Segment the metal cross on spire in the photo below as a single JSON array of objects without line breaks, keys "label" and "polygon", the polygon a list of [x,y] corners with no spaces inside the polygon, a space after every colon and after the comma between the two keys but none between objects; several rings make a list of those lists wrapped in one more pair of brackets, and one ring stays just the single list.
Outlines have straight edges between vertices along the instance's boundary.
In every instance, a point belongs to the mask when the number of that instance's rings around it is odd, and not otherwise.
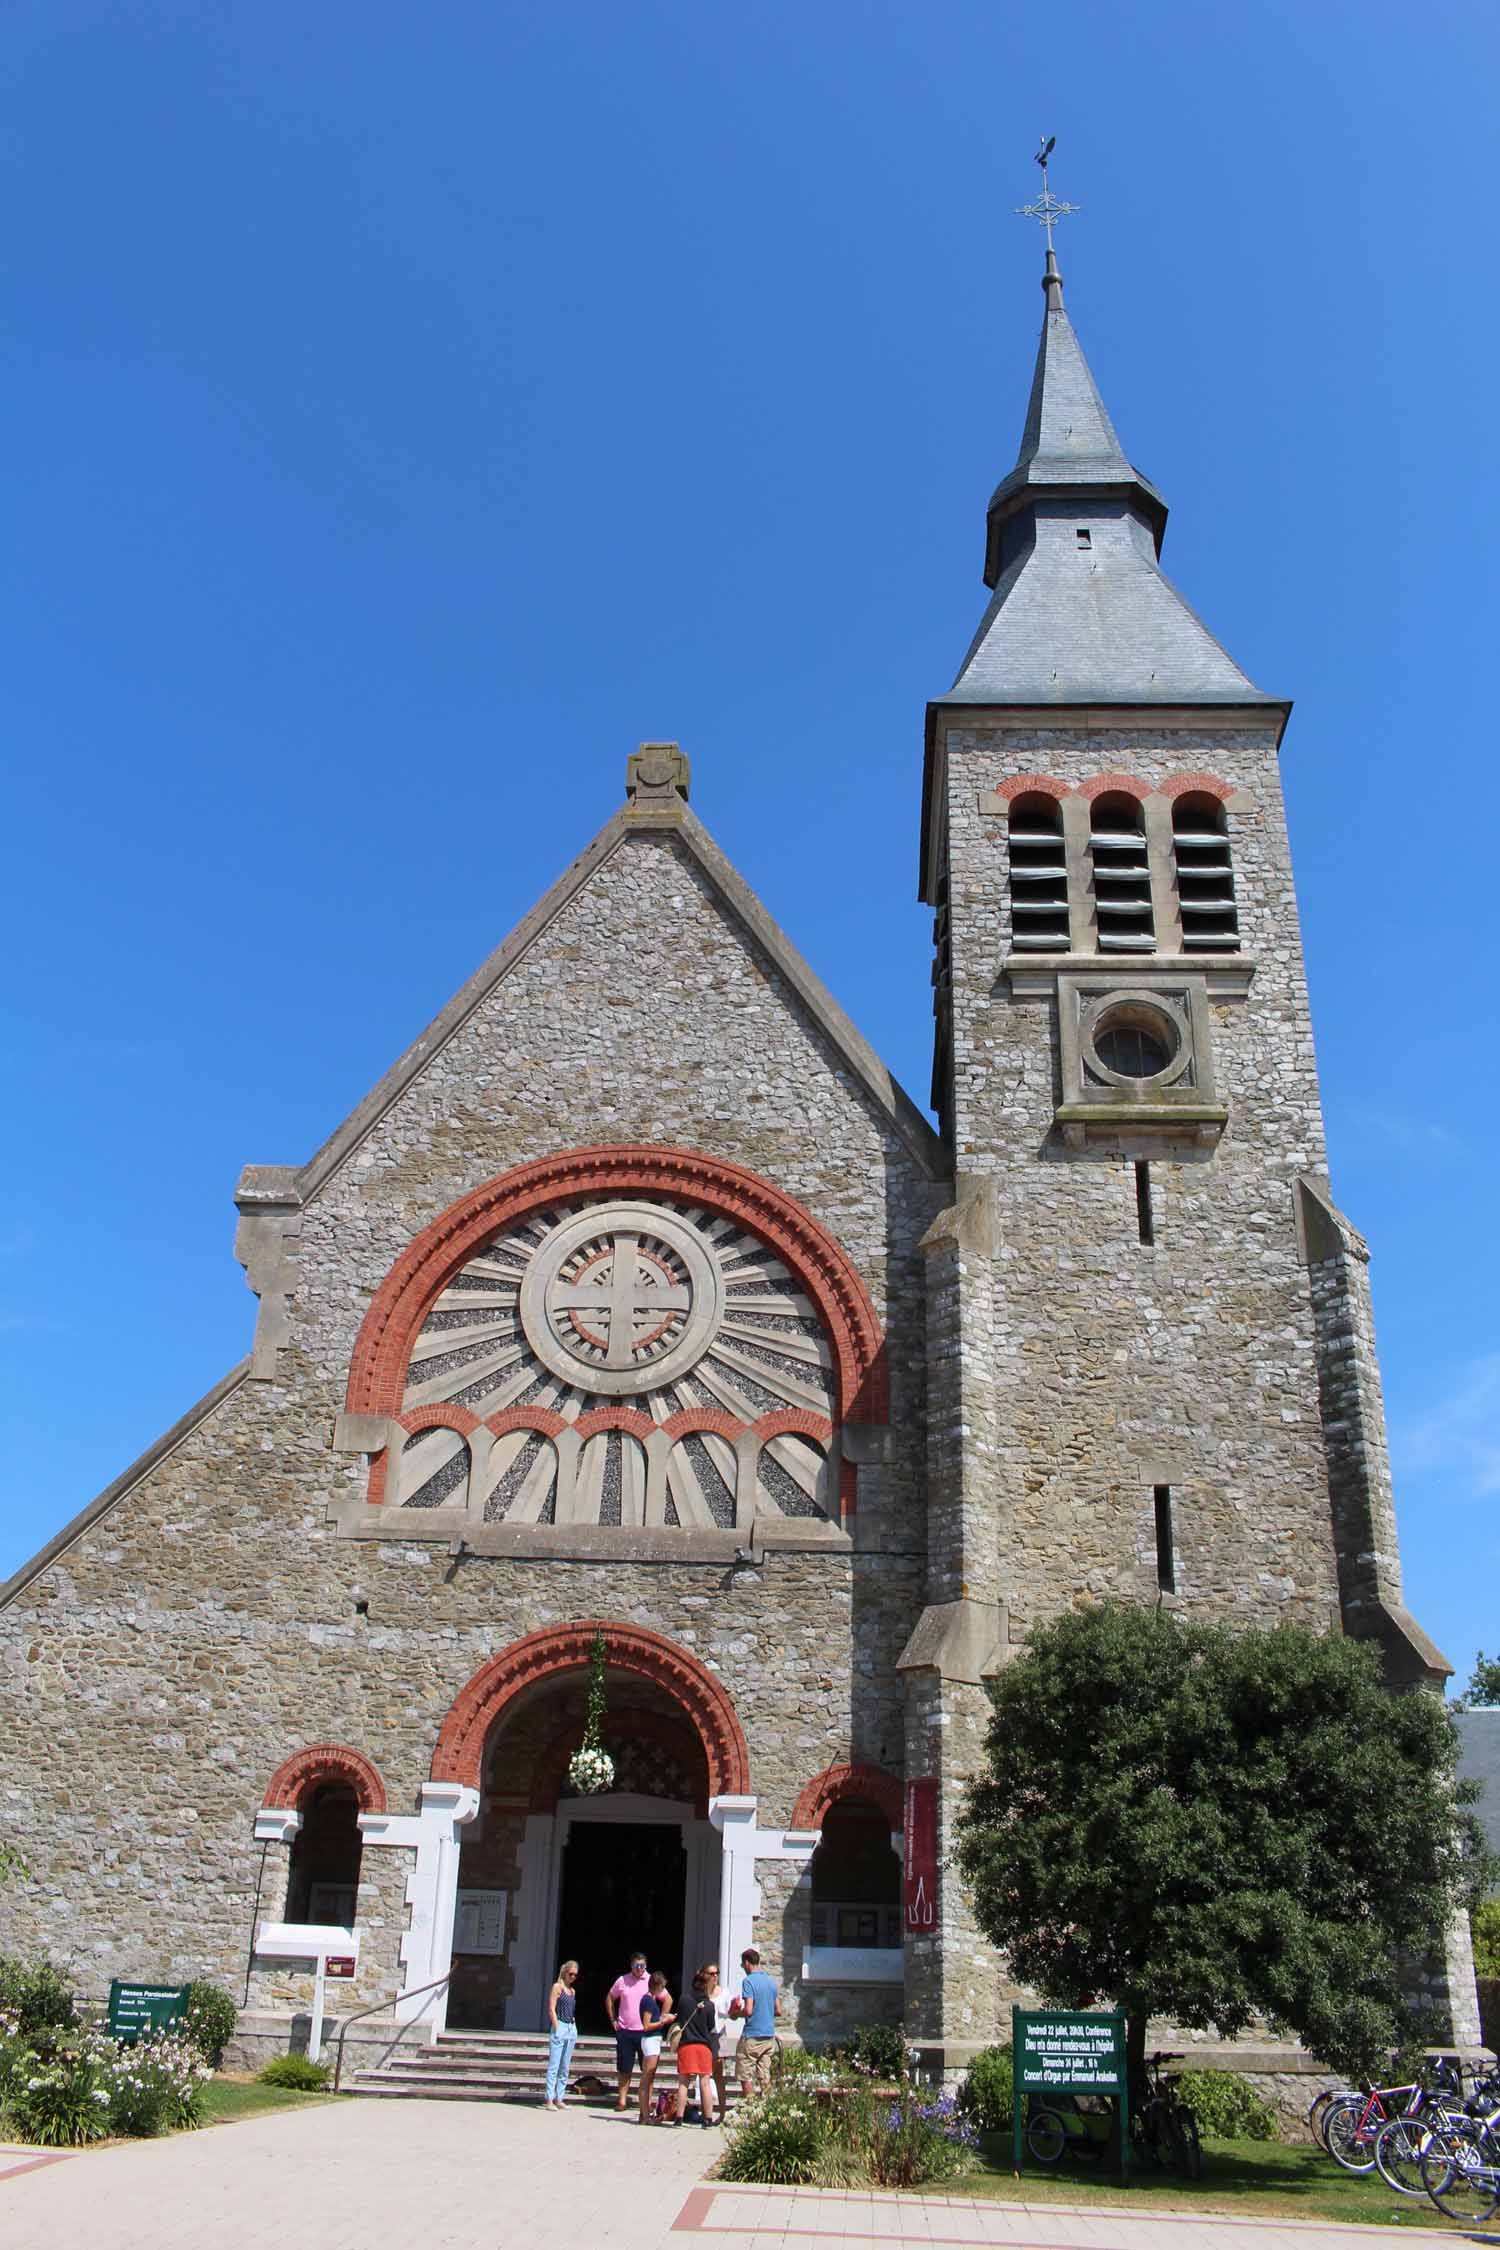
[{"label": "metal cross on spire", "polygon": [[1042,190],[1039,199],[1025,206],[1016,208],[1016,214],[1040,221],[1046,231],[1049,259],[1053,250],[1053,226],[1062,217],[1075,214],[1082,207],[1057,199],[1051,192],[1048,177],[1048,162],[1056,143],[1056,136],[1043,135],[1034,159],[1042,171]]}]

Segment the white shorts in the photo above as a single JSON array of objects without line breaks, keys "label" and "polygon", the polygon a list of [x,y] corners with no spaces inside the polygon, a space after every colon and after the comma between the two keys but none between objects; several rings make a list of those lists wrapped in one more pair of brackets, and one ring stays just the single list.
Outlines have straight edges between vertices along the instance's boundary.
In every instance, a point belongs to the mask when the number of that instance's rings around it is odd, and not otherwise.
[{"label": "white shorts", "polygon": [[641,2038],[640,2053],[642,2060],[655,2060],[659,2058],[662,2048],[662,2035],[648,2035]]}]

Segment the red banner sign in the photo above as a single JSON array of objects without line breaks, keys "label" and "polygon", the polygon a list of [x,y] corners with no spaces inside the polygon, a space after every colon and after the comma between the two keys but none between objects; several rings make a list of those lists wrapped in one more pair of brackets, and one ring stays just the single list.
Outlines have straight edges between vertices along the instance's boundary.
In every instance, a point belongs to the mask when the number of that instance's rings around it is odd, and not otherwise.
[{"label": "red banner sign", "polygon": [[329,1979],[352,1979],[356,1972],[356,1961],[353,1957],[329,1956],[326,1962],[326,1974]]},{"label": "red banner sign", "polygon": [[938,1783],[935,1777],[919,1777],[906,1781],[904,1808],[904,1879],[905,1927],[910,1934],[930,1931],[936,1927],[938,1902]]}]

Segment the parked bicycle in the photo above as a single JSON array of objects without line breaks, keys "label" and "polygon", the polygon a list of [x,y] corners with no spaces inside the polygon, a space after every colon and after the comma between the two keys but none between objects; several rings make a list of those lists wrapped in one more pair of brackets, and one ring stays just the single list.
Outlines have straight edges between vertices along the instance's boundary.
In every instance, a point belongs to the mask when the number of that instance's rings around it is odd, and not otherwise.
[{"label": "parked bicycle", "polygon": [[1375,2168],[1375,2142],[1382,2126],[1392,2118],[1411,2114],[1423,2095],[1420,2079],[1400,2085],[1369,2089],[1364,2094],[1351,2090],[1336,2098],[1325,2111],[1322,2126],[1322,2142],[1328,2154],[1343,2168],[1355,2174],[1366,2174]]},{"label": "parked bicycle", "polygon": [[1196,2118],[1182,2097],[1174,2079],[1166,2073],[1165,2065],[1183,2058],[1178,2054],[1159,2052],[1147,2058],[1148,2092],[1131,2116],[1132,2142],[1139,2158],[1192,2181],[1203,2177],[1204,2160]]},{"label": "parked bicycle", "polygon": [[1500,2093],[1492,2092],[1488,2098],[1467,2104],[1469,2114],[1433,2130],[1421,2154],[1421,2177],[1432,2202],[1447,2216],[1474,2224],[1486,2220],[1500,2203]]},{"label": "parked bicycle", "polygon": [[1393,2191],[1418,2198],[1425,2193],[1420,2167],[1422,2154],[1433,2131],[1463,2118],[1463,2071],[1456,2057],[1439,2057],[1425,2076],[1416,2098],[1403,2114],[1387,2119],[1376,2131],[1373,2147],[1376,2169]]}]

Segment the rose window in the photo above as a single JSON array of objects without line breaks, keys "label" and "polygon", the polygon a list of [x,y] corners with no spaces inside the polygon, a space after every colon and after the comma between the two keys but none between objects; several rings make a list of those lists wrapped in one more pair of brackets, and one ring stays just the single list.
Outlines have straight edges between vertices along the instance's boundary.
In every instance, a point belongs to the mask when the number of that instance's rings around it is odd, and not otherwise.
[{"label": "rose window", "polygon": [[412,1509],[457,1508],[486,1523],[726,1529],[763,1517],[837,1518],[831,1351],[816,1309],[785,1262],[737,1222],[685,1204],[611,1200],[553,1207],[521,1221],[474,1254],[437,1297],[410,1353],[400,1415],[408,1432],[391,1497]]}]

